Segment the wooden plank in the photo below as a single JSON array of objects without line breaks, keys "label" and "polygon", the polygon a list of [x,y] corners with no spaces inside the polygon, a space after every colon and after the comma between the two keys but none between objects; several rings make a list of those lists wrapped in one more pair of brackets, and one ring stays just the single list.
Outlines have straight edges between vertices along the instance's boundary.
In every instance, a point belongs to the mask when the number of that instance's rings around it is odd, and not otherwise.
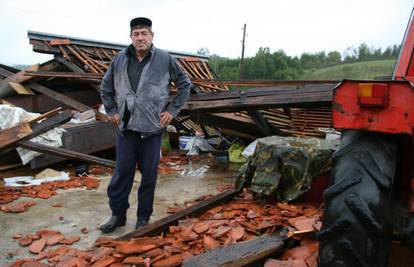
[{"label": "wooden plank", "polygon": [[[37,92],[41,93],[62,103],[70,107],[78,110],[82,112],[83,112],[92,108],[68,97],[64,95],[54,91],[48,88],[33,82],[28,82],[26,85],[31,89]],[[4,74],[9,75],[7,78],[1,81],[2,82],[9,78],[9,77],[16,78],[18,83],[22,78],[20,77],[27,77],[25,76],[24,75],[24,71],[18,72],[21,73],[17,76],[13,76],[17,74],[14,74],[6,70],[2,69]],[[51,63],[53,66],[56,62],[52,61]],[[4,92],[0,93],[0,97],[4,97],[2,93]]]},{"label": "wooden plank", "polygon": [[212,266],[231,267],[245,266],[256,262],[259,260],[267,258],[271,255],[281,251],[284,247],[285,241],[279,234],[272,234],[270,235],[262,236],[252,240],[221,247],[193,257],[183,262],[182,267],[208,267]]},{"label": "wooden plank", "polygon": [[242,80],[218,80],[198,79],[194,79],[191,81],[195,84],[201,83],[220,84],[227,86],[246,86],[265,87],[281,85],[291,85],[300,87],[310,83],[315,84],[333,84],[337,85],[342,81],[332,80],[246,80],[248,81]]},{"label": "wooden plank", "polygon": [[[63,57],[55,54],[54,59],[67,67],[67,68],[76,73],[87,73],[84,70],[72,62],[70,61],[70,57],[67,59],[66,59]],[[64,52],[63,48],[62,49]]]},{"label": "wooden plank", "polygon": [[[20,123],[17,125],[10,128],[6,129],[0,131],[0,148],[3,148],[17,142],[17,141],[21,140],[26,137],[33,137],[33,131],[30,125],[32,123],[51,116],[55,115],[62,108],[59,108],[54,110],[24,122]],[[41,133],[36,133],[39,134]]]},{"label": "wooden plank", "polygon": [[10,163],[12,164],[8,164],[0,165],[0,171],[4,171],[14,168],[18,167],[23,166],[22,163]]},{"label": "wooden plank", "polygon": [[107,49],[99,48],[107,58],[107,59],[112,60],[113,58],[113,57],[109,55],[106,51],[106,50]]},{"label": "wooden plank", "polygon": [[62,94],[52,90],[46,87],[33,82],[28,82],[27,85],[29,88],[35,91],[45,95],[58,101],[64,104],[69,107],[73,108],[79,111],[83,112],[92,108]]},{"label": "wooden plank", "polygon": [[[101,73],[102,71],[103,70],[98,67],[102,67],[102,64],[97,61],[96,61],[92,59],[84,52],[78,46],[74,45],[73,46],[77,51],[87,62]],[[103,66],[104,69],[107,69],[107,66]]]},{"label": "wooden plank", "polygon": [[283,96],[291,94],[295,95],[303,93],[309,93],[324,92],[328,93],[333,92],[334,88],[334,84],[307,84],[300,88],[293,86],[276,86],[263,88],[259,87],[240,90],[240,87],[235,90],[220,92],[201,93],[201,94],[191,96],[189,100],[192,101],[207,101],[216,100],[233,99],[240,98],[242,95],[248,97],[272,96],[279,95]]},{"label": "wooden plank", "polygon": [[243,137],[248,134],[249,138],[254,135],[254,138],[261,137],[265,136],[257,129],[256,125],[252,122],[250,118],[245,118],[229,114],[229,117],[222,114],[223,113],[218,114],[198,114],[191,118],[201,124],[207,125],[215,127],[219,127],[222,131],[225,130],[230,130],[234,133],[234,136],[238,136]]},{"label": "wooden plank", "polygon": [[[71,61],[71,59],[69,55],[68,55],[63,46],[59,45],[58,47],[61,52],[62,53],[64,58],[65,58],[69,61]],[[55,57],[56,59],[56,54]]]},{"label": "wooden plank", "polygon": [[92,72],[97,73],[99,73],[99,71],[97,70],[91,65],[83,58],[82,57],[78,52],[69,45],[66,46],[69,51],[76,56],[77,59],[78,57],[78,61],[79,60],[89,68],[90,68]]},{"label": "wooden plank", "polygon": [[33,91],[19,83],[9,82],[10,87],[17,93],[23,95],[35,95],[35,93]]},{"label": "wooden plank", "polygon": [[0,97],[4,97],[8,95],[13,92],[13,90],[10,85],[9,83],[12,82],[17,83],[21,83],[27,80],[32,79],[32,77],[25,76],[24,74],[26,70],[32,70],[36,71],[40,68],[38,64],[36,64],[16,73],[11,73],[10,71],[10,75],[4,79],[0,81]]},{"label": "wooden plank", "polygon": [[110,160],[97,157],[90,155],[69,150],[68,149],[58,148],[46,145],[36,143],[29,141],[19,141],[17,144],[20,146],[30,150],[39,152],[62,156],[68,158],[95,164],[108,167],[115,168],[115,161]]},{"label": "wooden plank", "polygon": [[33,132],[28,122],[24,123],[21,123],[13,127],[6,129],[0,131],[0,149],[16,142],[22,139],[27,136]]},{"label": "wooden plank", "polygon": [[[62,138],[63,148],[74,151],[86,154],[90,154],[115,147],[115,138],[117,127],[110,123],[94,121],[95,122],[84,123],[80,125],[66,124],[61,126],[67,131],[63,133]],[[50,154],[43,154],[33,159],[30,163],[30,168],[41,168],[53,164],[67,160],[67,158]]]},{"label": "wooden plank", "polygon": [[333,91],[308,92],[299,90],[296,92],[290,92],[286,94],[279,94],[255,97],[246,97],[243,99],[234,98],[228,99],[213,100],[205,101],[195,101],[189,100],[181,110],[181,115],[211,112],[215,113],[220,112],[233,112],[245,110],[252,110],[281,107],[311,107],[329,105],[331,104],[333,96]]},{"label": "wooden plank", "polygon": [[127,240],[134,237],[145,236],[152,236],[157,235],[168,230],[169,226],[177,224],[179,220],[181,220],[189,216],[196,215],[204,212],[222,203],[231,199],[235,196],[239,194],[242,190],[233,189],[221,193],[205,200],[183,210],[174,214],[168,216],[155,222],[131,232],[121,236],[116,239],[119,240]]},{"label": "wooden plank", "polygon": [[255,110],[253,111],[248,111],[248,113],[257,126],[260,131],[266,136],[269,136],[277,134],[278,135],[286,135],[284,132],[270,124],[259,110]]},{"label": "wooden plank", "polygon": [[72,78],[76,78],[95,79],[101,79],[103,78],[103,74],[85,73],[65,72],[61,72],[43,71],[25,71],[25,75],[27,76],[46,77],[55,77]]},{"label": "wooden plank", "polygon": [[[24,136],[21,140],[29,140],[34,137],[35,137],[68,121],[72,118],[72,113],[68,111],[64,111],[51,117],[42,122],[38,123],[34,123],[36,121],[42,118],[45,114],[30,120],[26,122],[24,122],[28,124],[32,123],[34,124],[32,124],[31,129],[32,127],[32,133],[29,134]],[[2,147],[3,150],[7,148],[10,149],[10,148],[14,148],[17,142],[14,142]],[[53,116],[53,112],[52,114],[48,113]]]},{"label": "wooden plank", "polygon": [[33,134],[25,138],[25,140],[31,139],[32,138],[47,131],[67,122],[72,118],[72,114],[69,110],[65,110],[39,123],[36,123],[32,124]]},{"label": "wooden plank", "polygon": [[61,64],[53,59],[41,64],[40,65],[38,70],[41,71],[51,71],[56,69],[62,66],[61,65]]},{"label": "wooden plank", "polygon": [[59,108],[57,108],[53,110],[47,112],[38,116],[27,121],[29,123],[31,123],[39,121],[45,118],[47,118],[51,117],[55,115],[59,112],[63,110],[62,109],[60,106]]}]

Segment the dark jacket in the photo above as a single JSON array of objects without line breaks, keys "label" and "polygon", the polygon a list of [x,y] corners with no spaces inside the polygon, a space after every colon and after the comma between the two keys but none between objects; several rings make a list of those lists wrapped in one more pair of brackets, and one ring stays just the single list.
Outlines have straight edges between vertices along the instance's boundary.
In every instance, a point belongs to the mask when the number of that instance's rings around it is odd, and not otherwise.
[{"label": "dark jacket", "polygon": [[[115,56],[103,78],[101,85],[101,99],[107,113],[111,115],[118,113],[122,122],[126,107],[130,114],[128,125],[128,129],[142,133],[148,133],[159,132],[162,128],[160,124],[160,113],[164,111],[170,112],[174,117],[178,114],[179,110],[188,98],[190,93],[191,83],[188,77],[180,67],[175,59],[167,52],[152,46],[150,59],[143,69],[136,92],[132,91],[128,76],[127,67],[128,57],[125,49]],[[173,81],[177,89],[177,94],[170,104],[169,101],[170,85]],[[123,122],[119,127],[125,131]]]}]

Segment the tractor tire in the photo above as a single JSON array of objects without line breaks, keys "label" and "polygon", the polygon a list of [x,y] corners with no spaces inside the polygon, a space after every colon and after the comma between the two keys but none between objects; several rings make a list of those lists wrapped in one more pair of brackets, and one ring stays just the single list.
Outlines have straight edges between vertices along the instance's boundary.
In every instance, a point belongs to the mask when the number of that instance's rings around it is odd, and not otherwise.
[{"label": "tractor tire", "polygon": [[323,193],[325,205],[322,228],[317,236],[320,241],[318,263],[319,267],[347,266],[351,267],[362,266],[366,267],[371,266],[375,267],[388,266],[388,261],[392,236],[392,219],[391,215],[393,182],[396,168],[397,146],[393,136],[378,133],[349,130],[343,133],[340,148],[333,155],[333,167],[330,180],[330,186]]}]

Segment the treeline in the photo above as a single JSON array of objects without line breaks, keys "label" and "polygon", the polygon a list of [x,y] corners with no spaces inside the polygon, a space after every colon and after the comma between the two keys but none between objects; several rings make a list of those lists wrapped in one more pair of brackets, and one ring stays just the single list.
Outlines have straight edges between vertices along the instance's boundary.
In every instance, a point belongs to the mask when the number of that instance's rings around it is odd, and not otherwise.
[{"label": "treeline", "polygon": [[[250,79],[285,80],[299,79],[307,72],[311,72],[318,69],[345,63],[373,60],[392,59],[396,59],[398,55],[400,47],[399,45],[390,46],[385,49],[370,47],[367,44],[363,43],[357,47],[349,47],[342,54],[337,51],[310,53],[304,53],[299,57],[294,57],[288,56],[282,49],[272,53],[269,48],[260,48],[254,57],[245,58],[243,64],[240,69],[240,58],[236,59],[225,58],[217,55],[211,55],[209,61],[210,65],[220,78],[225,80]],[[208,49],[202,48],[197,52],[203,54],[208,54]]]}]

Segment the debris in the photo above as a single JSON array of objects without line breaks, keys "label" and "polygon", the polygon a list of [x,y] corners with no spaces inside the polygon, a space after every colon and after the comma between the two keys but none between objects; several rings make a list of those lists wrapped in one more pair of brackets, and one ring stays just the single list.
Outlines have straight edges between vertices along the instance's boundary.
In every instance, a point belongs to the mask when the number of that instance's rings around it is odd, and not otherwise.
[{"label": "debris", "polygon": [[34,179],[41,179],[51,177],[56,177],[61,176],[62,173],[53,169],[49,168],[47,168],[42,171],[34,176]]},{"label": "debris", "polygon": [[63,172],[54,172],[53,175],[55,176],[46,176],[45,178],[45,173],[41,172],[37,179],[31,176],[17,177],[8,178],[4,178],[5,186],[12,187],[28,186],[39,185],[43,183],[45,183],[55,181],[65,181],[69,180],[69,176],[67,173]]},{"label": "debris", "polygon": [[233,143],[228,150],[229,157],[229,161],[231,162],[238,163],[244,163],[247,161],[245,157],[242,156],[242,152],[244,151],[245,147],[242,145],[238,143]]},{"label": "debris", "polygon": [[24,247],[30,245],[32,243],[33,239],[31,237],[27,236],[24,237],[19,240],[19,245]]},{"label": "debris", "polygon": [[69,237],[64,239],[59,242],[60,244],[69,245],[73,244],[74,243],[79,241],[80,239],[80,237],[78,236],[71,236],[73,237]]},{"label": "debris", "polygon": [[217,184],[216,189],[217,191],[222,192],[232,189],[234,189],[234,184],[230,183],[223,183],[218,185]]},{"label": "debris", "polygon": [[[243,252],[243,247],[250,248],[244,252],[251,256],[242,256],[243,260],[256,257],[258,251],[275,251],[280,249],[278,244],[275,240],[280,238],[277,234],[264,237],[272,240],[272,245],[264,245],[257,251],[251,254],[251,243],[258,239],[258,235],[273,233],[281,227],[299,230],[304,228],[308,229],[320,220],[320,208],[310,205],[297,205],[282,203],[264,204],[245,196],[252,193],[245,190],[241,195],[217,206],[210,208],[197,216],[186,216],[185,220],[178,221],[178,225],[170,225],[167,232],[162,235],[156,235],[152,237],[130,237],[125,240],[117,240],[107,237],[100,237],[95,242],[95,247],[85,251],[63,246],[53,250],[44,250],[45,246],[51,246],[57,243],[67,245],[80,240],[79,236],[65,238],[59,241],[63,236],[60,232],[46,229],[37,231],[35,235],[30,235],[20,238],[19,241],[27,239],[27,246],[34,238],[38,238],[36,246],[40,258],[48,258],[49,263],[60,264],[68,264],[69,257],[71,261],[80,260],[93,266],[116,266],[120,264],[140,264],[140,266],[148,266],[148,261],[151,261],[151,266],[175,266],[196,260],[197,255],[207,258],[205,252],[217,249],[223,255],[227,253],[224,247]],[[284,252],[279,260],[281,264],[286,262],[312,264],[317,261],[315,257],[318,247],[318,242],[310,239],[301,239],[301,246],[290,249]],[[216,196],[211,197],[202,197],[192,202],[195,206],[211,202]],[[284,215],[283,211],[296,214],[297,218]],[[46,243],[41,250],[39,244]],[[236,263],[238,259],[231,258]],[[219,213],[221,219],[216,218]],[[312,214],[309,218],[305,214]]]},{"label": "debris", "polygon": [[276,196],[283,201],[290,202],[297,199],[311,188],[312,179],[324,174],[330,170],[331,164],[331,158],[334,148],[327,141],[316,138],[282,137],[280,136],[269,136],[264,138],[258,139],[254,155],[249,160],[240,170],[236,183],[236,188],[244,184],[248,185],[253,192],[268,196]]},{"label": "debris", "polygon": [[40,239],[35,241],[29,246],[29,251],[34,254],[38,254],[43,250],[46,245],[46,240],[44,239]]},{"label": "debris", "polygon": [[12,203],[4,205],[0,205],[0,210],[4,212],[20,213],[23,212],[27,211],[30,206],[36,205],[36,202],[32,201],[21,201],[23,202],[16,203]]},{"label": "debris", "polygon": [[52,246],[58,244],[64,239],[65,239],[64,235],[60,234],[50,234],[52,235],[48,235],[45,239],[46,239],[46,243],[48,246]]},{"label": "debris", "polygon": [[[63,189],[81,187],[86,187],[89,189],[94,189],[98,188],[99,184],[99,180],[95,178],[89,176],[87,177],[70,177],[69,180],[63,181],[58,181],[48,182],[43,184],[31,186],[14,188],[15,187],[8,187],[0,186],[0,204],[4,204],[9,203],[17,199],[22,196],[36,198],[49,198],[56,194],[57,189]],[[1,205],[0,209],[5,212],[15,205],[17,205],[18,210],[22,209],[20,206],[23,204],[14,204],[10,206]],[[26,201],[24,206],[30,206],[36,203],[32,201]]]},{"label": "debris", "polygon": [[182,255],[174,255],[164,259],[163,259],[153,263],[153,266],[156,267],[166,267],[177,266],[181,264],[183,260],[181,256]]},{"label": "debris", "polygon": [[12,237],[14,239],[20,239],[24,236],[21,234],[17,234]]},{"label": "debris", "polygon": [[216,248],[219,247],[219,243],[214,239],[208,235],[206,235],[204,236],[203,245],[206,250],[211,250]]}]

